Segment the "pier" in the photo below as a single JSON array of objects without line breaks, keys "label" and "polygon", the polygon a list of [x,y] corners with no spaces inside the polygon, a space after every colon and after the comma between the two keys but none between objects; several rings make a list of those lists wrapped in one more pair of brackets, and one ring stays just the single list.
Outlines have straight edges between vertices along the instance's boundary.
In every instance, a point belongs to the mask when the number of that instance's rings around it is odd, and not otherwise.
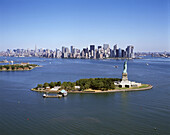
[{"label": "pier", "polygon": [[57,94],[58,95],[53,95],[43,94],[43,98],[59,98],[63,97],[63,95]]},{"label": "pier", "polygon": [[43,98],[59,98],[67,96],[67,91],[65,91],[64,89],[62,90],[56,95],[49,95],[44,93],[43,96]]}]

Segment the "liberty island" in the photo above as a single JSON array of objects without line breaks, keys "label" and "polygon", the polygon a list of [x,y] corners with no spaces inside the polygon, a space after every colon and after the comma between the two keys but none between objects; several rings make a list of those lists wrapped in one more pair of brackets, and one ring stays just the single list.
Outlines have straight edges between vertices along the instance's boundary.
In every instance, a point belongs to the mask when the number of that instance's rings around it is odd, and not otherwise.
[{"label": "liberty island", "polygon": [[128,61],[124,62],[124,68],[122,74],[122,79],[116,78],[96,78],[82,79],[78,80],[75,82],[65,82],[61,83],[59,80],[59,82],[55,82],[40,84],[38,84],[36,88],[31,89],[31,90],[39,92],[47,92],[51,93],[60,92],[61,90],[65,90],[69,93],[102,93],[113,92],[130,91],[147,90],[152,88],[153,86],[148,84],[144,84],[133,82],[128,80],[127,73],[127,62]]}]

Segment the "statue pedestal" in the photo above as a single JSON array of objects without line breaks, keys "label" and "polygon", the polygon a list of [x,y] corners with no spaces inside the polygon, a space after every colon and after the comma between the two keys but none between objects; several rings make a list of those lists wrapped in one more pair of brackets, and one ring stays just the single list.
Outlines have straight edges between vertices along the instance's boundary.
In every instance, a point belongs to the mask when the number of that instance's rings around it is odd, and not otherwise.
[{"label": "statue pedestal", "polygon": [[124,82],[128,81],[127,73],[122,73],[122,81]]}]

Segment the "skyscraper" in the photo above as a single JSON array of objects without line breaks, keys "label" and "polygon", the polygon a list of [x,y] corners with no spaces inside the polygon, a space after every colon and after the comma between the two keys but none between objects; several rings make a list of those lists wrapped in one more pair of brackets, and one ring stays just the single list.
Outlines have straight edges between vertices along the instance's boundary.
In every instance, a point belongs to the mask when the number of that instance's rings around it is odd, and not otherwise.
[{"label": "skyscraper", "polygon": [[94,51],[95,49],[95,45],[90,45],[90,51],[94,50],[92,51]]},{"label": "skyscraper", "polygon": [[98,50],[102,48],[102,46],[98,46]]},{"label": "skyscraper", "polygon": [[134,56],[133,52],[134,46],[130,45],[129,47],[128,45],[126,49],[127,55],[128,58],[133,58]]},{"label": "skyscraper", "polygon": [[105,50],[109,49],[109,44],[103,44],[103,49]]},{"label": "skyscraper", "polygon": [[95,45],[90,45],[90,55],[91,57],[89,58],[95,58],[96,55],[94,54],[96,53],[95,50]]},{"label": "skyscraper", "polygon": [[113,50],[116,50],[117,48],[117,44],[115,44],[113,48]]},{"label": "skyscraper", "polygon": [[69,48],[67,46],[65,49],[65,53],[69,53]]},{"label": "skyscraper", "polygon": [[35,54],[37,51],[37,46],[35,44]]},{"label": "skyscraper", "polygon": [[71,53],[73,53],[74,46],[71,46],[70,49]]},{"label": "skyscraper", "polygon": [[62,46],[62,53],[65,53],[65,48],[66,47]]}]

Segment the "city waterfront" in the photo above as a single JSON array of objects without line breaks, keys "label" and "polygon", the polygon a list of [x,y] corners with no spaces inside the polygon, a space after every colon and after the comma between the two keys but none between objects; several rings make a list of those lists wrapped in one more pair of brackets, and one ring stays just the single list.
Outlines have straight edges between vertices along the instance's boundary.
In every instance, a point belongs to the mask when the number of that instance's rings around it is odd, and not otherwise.
[{"label": "city waterfront", "polygon": [[[95,94],[70,94],[66,97],[60,99],[56,98],[50,98],[46,99],[42,98],[43,93],[32,92],[30,89],[35,87],[39,83],[55,81],[75,81],[82,78],[95,78],[99,77],[106,78],[121,78],[122,70],[122,66],[125,60],[118,60],[106,59],[102,60],[84,59],[66,59],[28,58],[0,57],[0,61],[5,59],[20,63],[23,62],[27,62],[43,66],[42,68],[36,68],[30,71],[4,72],[0,72],[0,102],[1,106],[0,113],[0,131],[2,135],[11,134],[45,134],[98,134],[119,134],[124,135],[129,134],[142,135],[155,134],[153,135],[162,134],[169,135],[170,131],[169,127],[170,111],[170,104],[169,106],[170,98],[169,82],[170,74],[170,59],[166,58],[154,58],[148,57],[144,59],[136,59],[128,61],[128,76],[129,80],[144,83],[151,84],[154,89],[144,91],[109,93]],[[114,68],[115,64],[119,68]]]}]

